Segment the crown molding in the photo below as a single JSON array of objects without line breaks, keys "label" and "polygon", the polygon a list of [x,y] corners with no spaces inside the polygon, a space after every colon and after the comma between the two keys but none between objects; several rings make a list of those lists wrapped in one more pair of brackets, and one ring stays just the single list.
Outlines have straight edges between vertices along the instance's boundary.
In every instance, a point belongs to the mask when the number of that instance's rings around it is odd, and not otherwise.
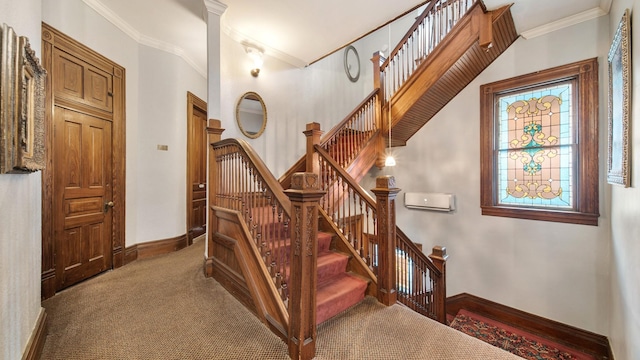
[{"label": "crown molding", "polygon": [[150,37],[141,33],[98,0],[81,0],[87,5],[139,44],[154,48],[165,52],[173,54],[181,58],[202,76],[207,78],[207,70],[200,68],[192,58],[190,58],[182,48],[172,44]]},{"label": "crown molding", "polygon": [[[552,22],[546,24],[523,32],[520,35],[525,39],[531,39],[564,28],[586,21],[608,14],[609,12],[600,7],[596,7],[577,14]],[[601,0],[601,6],[608,2],[610,8],[611,0]]]}]

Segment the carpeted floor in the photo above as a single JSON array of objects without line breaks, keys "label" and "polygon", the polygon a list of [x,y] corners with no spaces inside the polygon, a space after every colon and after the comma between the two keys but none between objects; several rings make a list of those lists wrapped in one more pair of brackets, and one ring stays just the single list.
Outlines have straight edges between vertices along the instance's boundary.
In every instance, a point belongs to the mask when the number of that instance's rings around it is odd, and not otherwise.
[{"label": "carpeted floor", "polygon": [[[48,333],[41,359],[83,360],[88,359],[288,359],[286,344],[276,336],[214,280],[203,276],[202,268],[204,243],[200,241],[189,248],[170,254],[138,261],[79,284],[43,302],[48,314]],[[318,331],[316,359],[517,359],[518,357],[419,315],[399,305],[385,307],[372,298],[366,298],[363,302],[320,325]]]}]

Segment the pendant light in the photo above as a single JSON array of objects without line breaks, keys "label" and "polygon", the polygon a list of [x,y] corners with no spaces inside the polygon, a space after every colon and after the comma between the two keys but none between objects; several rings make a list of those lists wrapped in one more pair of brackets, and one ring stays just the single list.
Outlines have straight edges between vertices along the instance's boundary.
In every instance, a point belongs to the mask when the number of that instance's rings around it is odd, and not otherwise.
[{"label": "pendant light", "polygon": [[[387,103],[388,107],[388,146],[387,155],[385,161],[385,166],[395,166],[396,162],[394,158],[391,153],[391,126],[392,122],[391,113],[391,94],[389,94],[389,98]],[[389,23],[388,32],[388,46],[389,52],[388,57],[389,63],[388,68],[391,63],[391,44],[390,25]]]}]

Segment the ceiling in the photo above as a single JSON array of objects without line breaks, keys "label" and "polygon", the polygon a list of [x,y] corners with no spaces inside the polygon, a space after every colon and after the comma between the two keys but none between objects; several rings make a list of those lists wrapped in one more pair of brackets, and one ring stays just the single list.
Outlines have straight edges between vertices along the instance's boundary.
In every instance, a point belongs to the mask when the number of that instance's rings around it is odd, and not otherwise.
[{"label": "ceiling", "polygon": [[[236,41],[253,43],[263,48],[266,55],[276,57],[293,65],[302,67],[330,53],[413,8],[422,4],[425,0],[325,0],[321,1],[279,0],[220,0],[228,6],[222,17],[222,31]],[[202,74],[206,74],[206,24],[202,17],[205,11],[204,0],[82,0],[140,43],[175,53],[184,58]],[[513,2],[512,12],[517,30],[526,38],[531,37],[608,13],[612,0],[483,0],[489,10]]]}]

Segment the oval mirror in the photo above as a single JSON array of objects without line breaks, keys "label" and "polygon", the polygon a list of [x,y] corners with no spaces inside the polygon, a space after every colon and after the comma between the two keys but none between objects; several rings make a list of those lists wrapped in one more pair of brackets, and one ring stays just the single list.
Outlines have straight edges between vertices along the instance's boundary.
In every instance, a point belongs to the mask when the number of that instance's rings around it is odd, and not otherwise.
[{"label": "oval mirror", "polygon": [[240,97],[236,107],[236,120],[241,132],[248,137],[254,139],[260,136],[265,129],[267,120],[267,111],[263,100],[256,92],[247,92]]}]

